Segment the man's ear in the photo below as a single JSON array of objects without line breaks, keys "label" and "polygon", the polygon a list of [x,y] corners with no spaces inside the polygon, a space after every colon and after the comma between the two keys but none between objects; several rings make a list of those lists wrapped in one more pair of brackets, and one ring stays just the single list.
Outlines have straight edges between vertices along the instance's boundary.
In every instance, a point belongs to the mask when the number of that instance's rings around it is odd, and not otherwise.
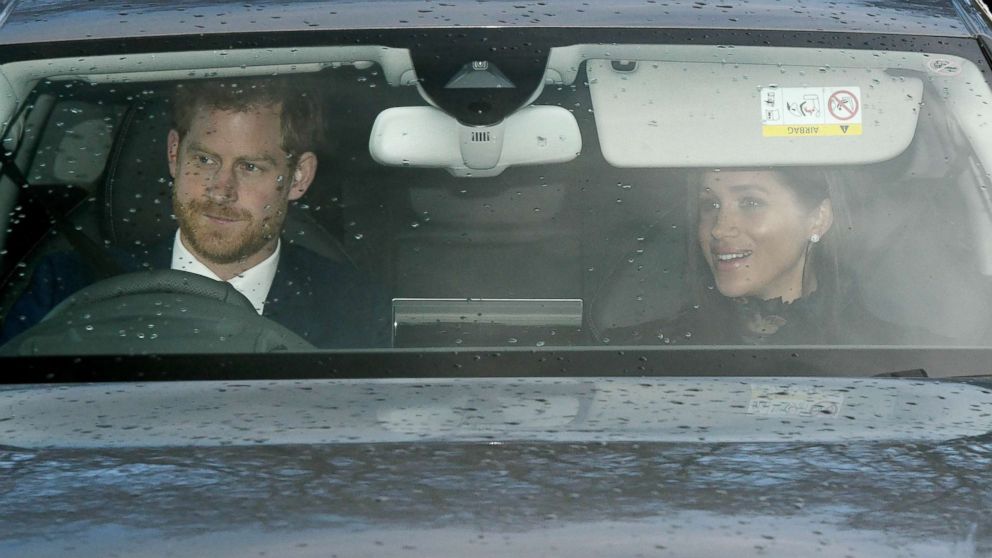
[{"label": "man's ear", "polygon": [[833,223],[833,212],[831,200],[829,198],[823,200],[814,211],[812,229],[809,233],[816,234],[822,238],[829,230]]},{"label": "man's ear", "polygon": [[294,200],[298,199],[304,195],[312,182],[314,178],[317,166],[317,157],[315,153],[311,152],[304,152],[299,158],[293,173],[290,191],[288,195],[288,200]]},{"label": "man's ear", "polygon": [[177,176],[178,164],[178,154],[180,138],[179,134],[175,129],[170,129],[167,139],[167,154],[170,174],[173,179]]}]

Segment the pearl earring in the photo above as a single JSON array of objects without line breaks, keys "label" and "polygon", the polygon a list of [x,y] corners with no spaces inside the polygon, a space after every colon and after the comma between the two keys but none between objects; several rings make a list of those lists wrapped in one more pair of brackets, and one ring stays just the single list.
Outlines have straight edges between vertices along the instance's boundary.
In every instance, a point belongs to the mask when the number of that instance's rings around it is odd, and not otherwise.
[{"label": "pearl earring", "polygon": [[820,241],[820,235],[815,233],[810,236],[810,240],[812,243],[816,243]]}]

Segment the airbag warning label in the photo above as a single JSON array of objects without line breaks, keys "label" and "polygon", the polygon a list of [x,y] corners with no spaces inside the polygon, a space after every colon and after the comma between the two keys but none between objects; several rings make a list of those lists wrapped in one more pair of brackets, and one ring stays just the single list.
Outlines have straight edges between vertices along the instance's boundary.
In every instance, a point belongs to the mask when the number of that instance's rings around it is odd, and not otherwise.
[{"label": "airbag warning label", "polygon": [[762,136],[767,137],[851,136],[862,135],[862,105],[860,88],[855,86],[846,87],[769,87],[761,89],[760,94],[762,121]]}]

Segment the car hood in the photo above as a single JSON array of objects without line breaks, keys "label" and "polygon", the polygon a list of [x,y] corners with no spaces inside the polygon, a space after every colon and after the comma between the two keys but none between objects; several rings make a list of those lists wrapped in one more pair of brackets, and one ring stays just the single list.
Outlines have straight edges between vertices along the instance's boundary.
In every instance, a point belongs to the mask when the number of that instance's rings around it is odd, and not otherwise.
[{"label": "car hood", "polygon": [[0,386],[0,427],[5,445],[27,448],[206,446],[275,444],[348,444],[352,443],[533,441],[542,442],[758,442],[939,441],[992,433],[992,389],[981,385],[948,381],[864,378],[680,377],[555,377],[551,378],[448,378],[207,381]]},{"label": "car hood", "polygon": [[986,439],[945,443],[721,444],[679,443],[447,443],[144,449],[7,450],[1,454],[0,524],[3,528],[0,555],[49,556],[69,551],[73,556],[140,555],[411,556],[726,556],[797,556],[806,553],[827,556],[987,556],[992,549],[991,493],[992,447]]},{"label": "car hood", "polygon": [[6,445],[0,452],[0,555],[45,556],[68,551],[77,556],[129,555],[430,556],[442,555],[660,556],[794,556],[813,551],[826,556],[983,556],[992,551],[992,437],[992,392],[978,384],[897,379],[805,378],[477,378],[449,379],[279,381],[13,386],[0,390],[0,432]]}]

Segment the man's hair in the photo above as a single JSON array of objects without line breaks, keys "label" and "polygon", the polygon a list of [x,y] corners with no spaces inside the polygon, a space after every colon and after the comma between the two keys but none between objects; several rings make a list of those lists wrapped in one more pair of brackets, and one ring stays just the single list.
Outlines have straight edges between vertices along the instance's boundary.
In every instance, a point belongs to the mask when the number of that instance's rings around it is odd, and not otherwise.
[{"label": "man's hair", "polygon": [[323,115],[318,97],[306,79],[290,80],[286,78],[247,78],[239,79],[187,81],[177,85],[173,98],[173,126],[182,138],[188,133],[197,110],[202,108],[241,112],[264,106],[281,105],[281,148],[289,154],[293,165],[302,153],[315,150],[322,140],[323,132]]}]

